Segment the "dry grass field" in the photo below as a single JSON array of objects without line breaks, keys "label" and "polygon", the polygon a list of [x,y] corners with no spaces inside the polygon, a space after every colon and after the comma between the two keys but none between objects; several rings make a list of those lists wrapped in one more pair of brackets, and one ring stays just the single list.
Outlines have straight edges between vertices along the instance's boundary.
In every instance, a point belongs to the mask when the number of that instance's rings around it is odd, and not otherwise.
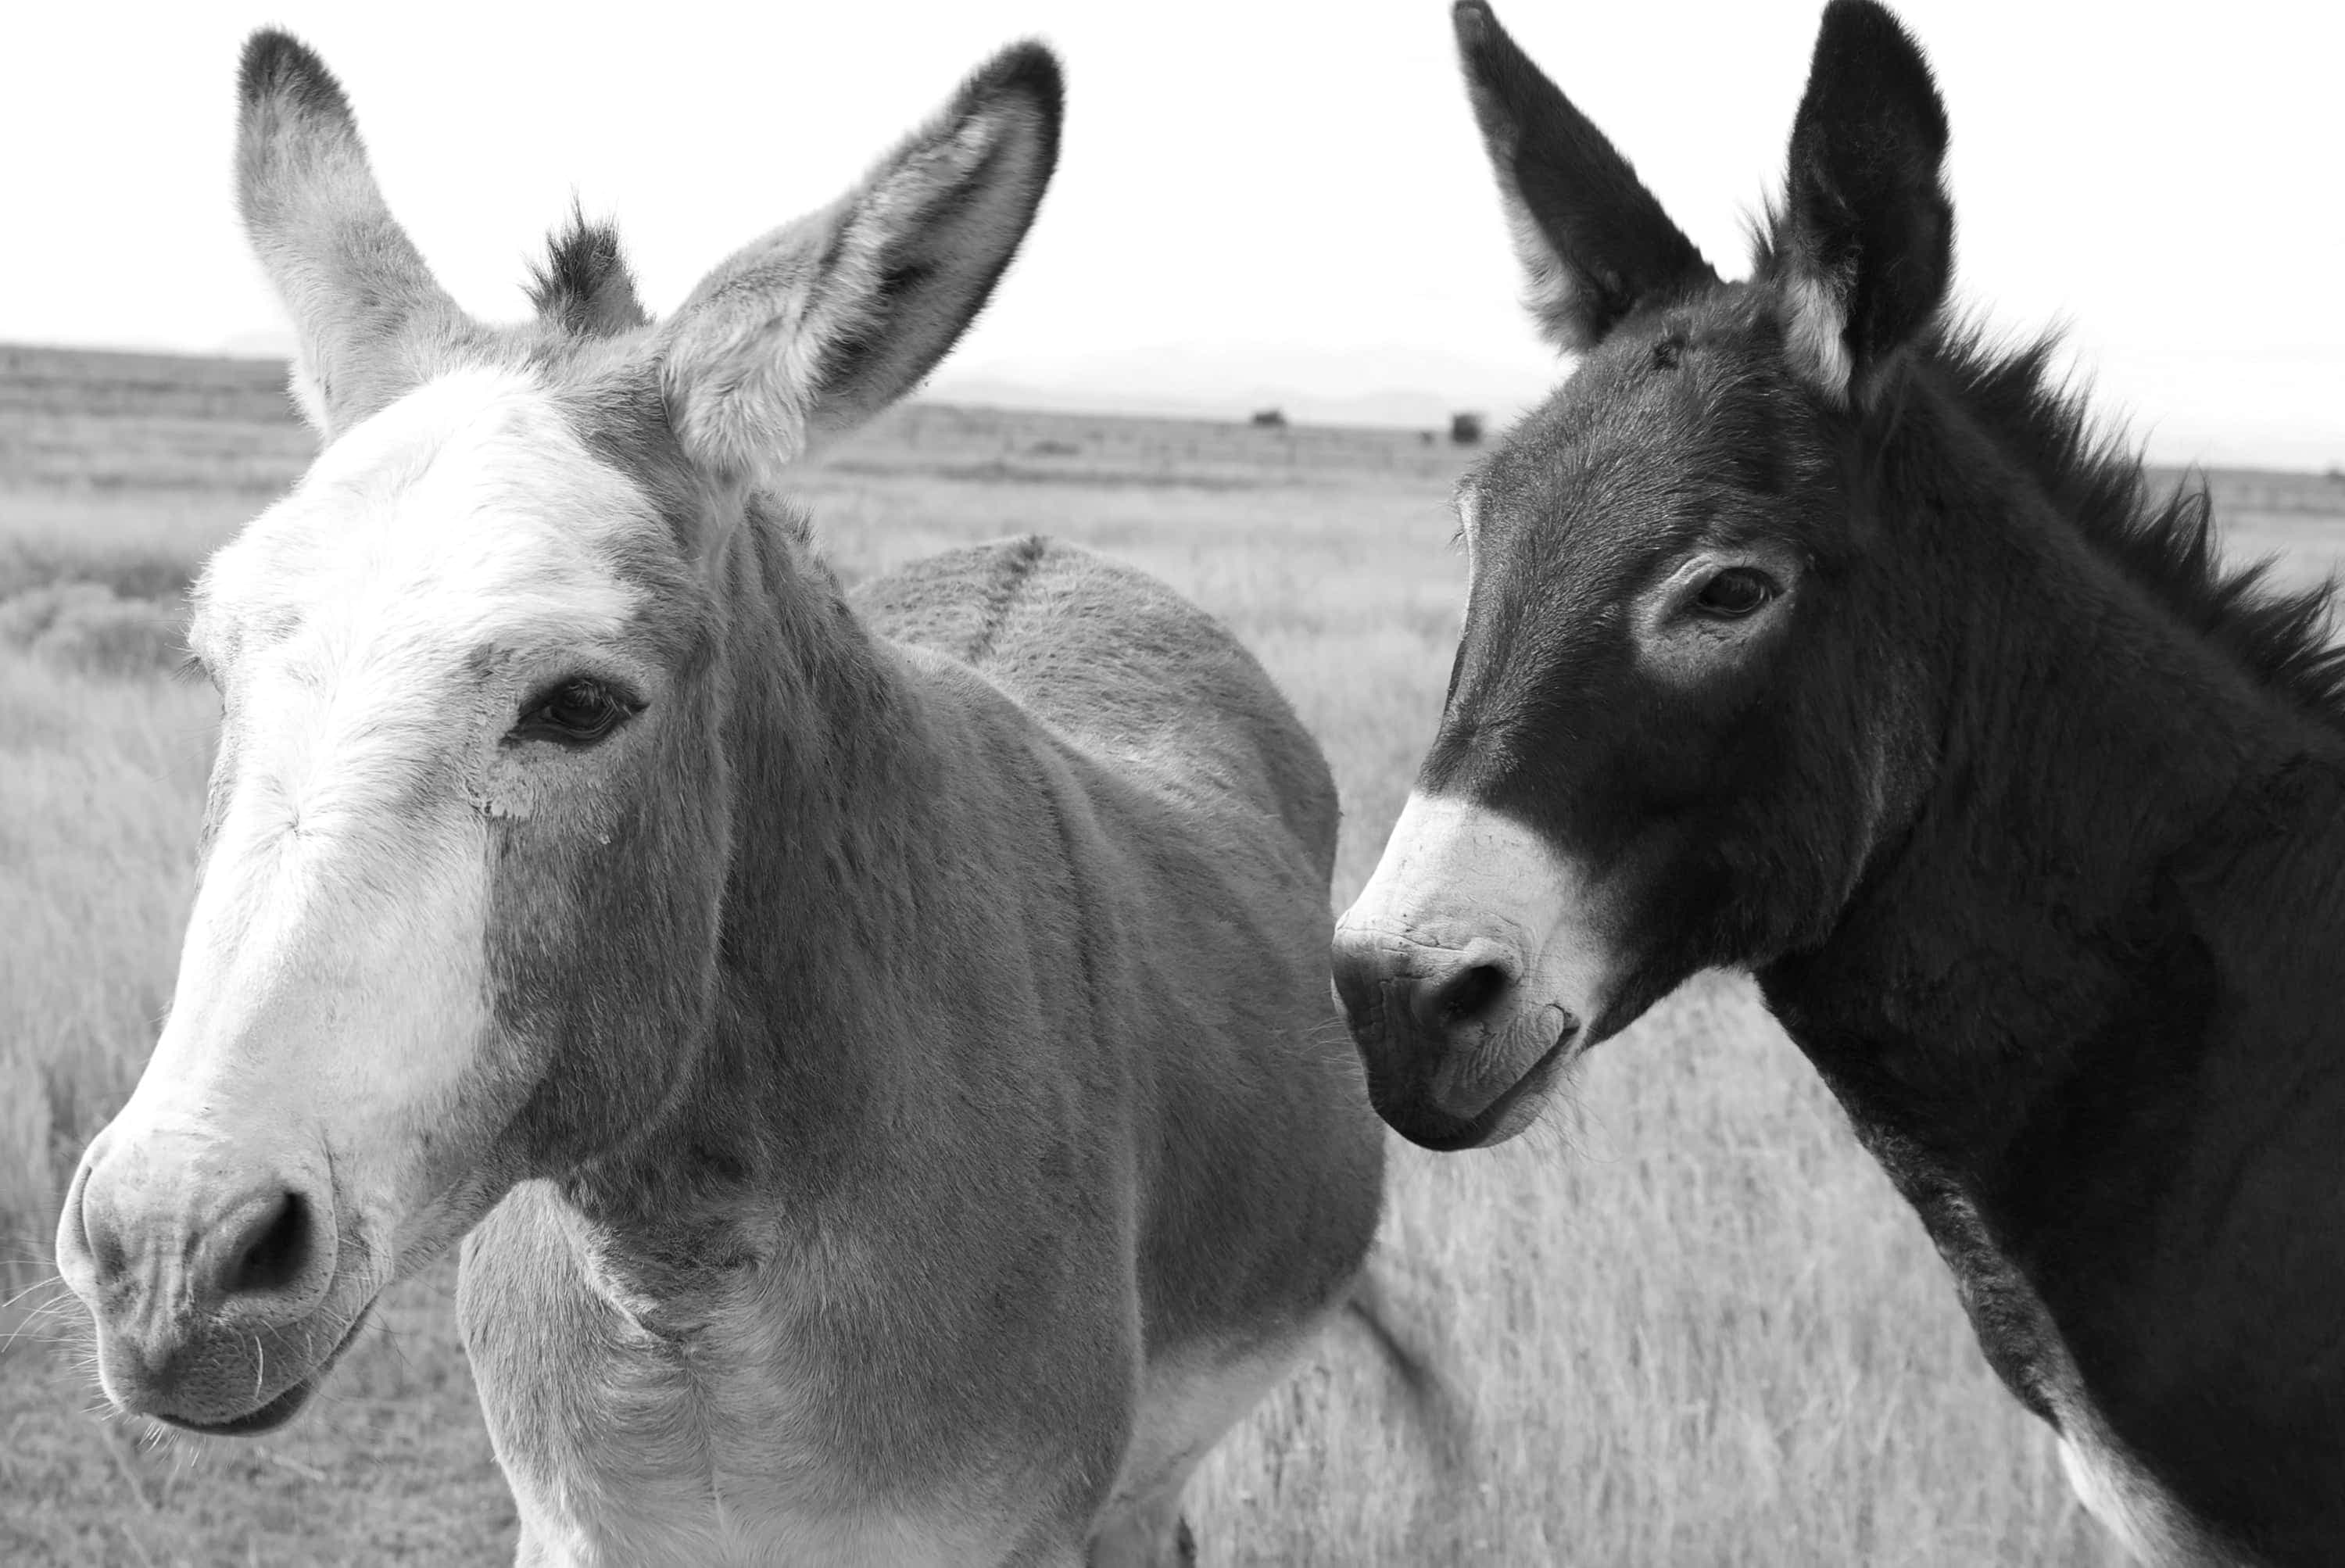
[{"label": "dry grass field", "polygon": [[[2065,1490],[2046,1435],[2005,1398],[1978,1357],[1928,1243],[1742,983],[1706,977],[1595,1056],[1560,1123],[1507,1150],[1439,1159],[1396,1148],[1386,1255],[1400,1313],[1442,1365],[1463,1437],[1447,1455],[1414,1421],[1365,1336],[1347,1327],[1213,1460],[1191,1502],[1207,1564],[2099,1563],[2115,1556]],[[310,443],[285,415],[275,369],[256,364],[0,351],[0,1563],[504,1563],[515,1524],[474,1410],[444,1266],[404,1288],[301,1422],[268,1440],[198,1446],[99,1416],[77,1313],[46,1274],[49,1226],[72,1159],[135,1081],[170,988],[215,706],[209,689],[170,677],[177,596],[204,555],[292,479]],[[1284,431],[913,406],[891,416],[807,474],[802,491],[841,570],[860,575],[950,543],[1034,529],[1089,543],[1157,572],[1227,619],[1264,659],[1330,752],[1347,807],[1338,904],[1366,877],[1437,714],[1463,582],[1443,501],[1465,455],[1407,433]],[[2302,476],[2216,475],[2236,549],[2281,552],[2291,575],[2330,571],[2345,539],[2345,484]]]}]

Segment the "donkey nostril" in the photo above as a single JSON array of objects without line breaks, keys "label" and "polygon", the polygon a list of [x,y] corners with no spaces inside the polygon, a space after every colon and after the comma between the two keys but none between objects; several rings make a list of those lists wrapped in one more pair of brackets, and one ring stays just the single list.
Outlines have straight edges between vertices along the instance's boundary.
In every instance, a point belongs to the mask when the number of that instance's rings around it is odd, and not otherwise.
[{"label": "donkey nostril", "polygon": [[1506,972],[1495,964],[1484,963],[1464,969],[1441,988],[1435,1001],[1439,1022],[1446,1027],[1453,1027],[1469,1022],[1487,1010],[1509,983]]},{"label": "donkey nostril", "polygon": [[221,1287],[229,1295],[258,1293],[280,1289],[299,1279],[310,1263],[311,1228],[307,1201],[297,1193],[287,1192],[274,1210],[258,1218],[254,1234],[233,1254]]}]

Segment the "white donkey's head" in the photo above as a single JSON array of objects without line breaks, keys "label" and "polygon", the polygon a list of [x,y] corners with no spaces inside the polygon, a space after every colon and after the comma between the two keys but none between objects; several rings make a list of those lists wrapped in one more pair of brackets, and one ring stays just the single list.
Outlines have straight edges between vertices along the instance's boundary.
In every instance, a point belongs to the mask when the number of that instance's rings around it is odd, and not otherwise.
[{"label": "white donkey's head", "polygon": [[980,309],[1030,221],[1055,160],[1061,93],[1052,56],[1032,44],[1000,55],[838,204],[757,240],[716,270],[666,323],[645,319],[605,232],[577,226],[538,279],[536,322],[496,330],[470,321],[442,291],[380,198],[341,90],[312,54],[282,33],[259,33],[244,54],[239,197],[249,235],[299,328],[299,399],[326,444],[304,481],[215,557],[200,583],[189,641],[224,697],[198,884],[170,1016],[136,1093],[86,1152],[60,1217],[59,1266],[96,1318],[104,1387],[117,1404],[205,1431],[265,1431],[296,1410],[385,1285],[447,1247],[522,1176],[556,1174],[622,1141],[676,1090],[714,1003],[726,830],[723,602],[710,560],[759,491],[815,439],[855,425],[914,386]]}]

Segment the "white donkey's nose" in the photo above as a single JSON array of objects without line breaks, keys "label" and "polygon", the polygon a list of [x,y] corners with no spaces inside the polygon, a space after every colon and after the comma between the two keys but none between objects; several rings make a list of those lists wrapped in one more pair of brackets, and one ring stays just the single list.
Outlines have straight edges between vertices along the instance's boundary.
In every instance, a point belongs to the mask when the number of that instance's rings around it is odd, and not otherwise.
[{"label": "white donkey's nose", "polygon": [[256,1337],[309,1318],[333,1282],[337,1247],[333,1207],[324,1193],[216,1137],[192,1132],[148,1129],[132,1137],[102,1137],[94,1143],[60,1217],[57,1259],[62,1276],[90,1308],[99,1328],[101,1364],[109,1392],[131,1409],[172,1414],[189,1357],[209,1362],[212,1344],[224,1336]]}]

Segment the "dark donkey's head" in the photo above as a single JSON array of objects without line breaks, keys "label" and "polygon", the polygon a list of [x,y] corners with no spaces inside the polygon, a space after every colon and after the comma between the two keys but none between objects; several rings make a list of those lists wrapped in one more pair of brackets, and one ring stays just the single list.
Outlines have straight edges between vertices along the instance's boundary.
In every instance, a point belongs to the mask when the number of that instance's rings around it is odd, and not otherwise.
[{"label": "dark donkey's head", "polygon": [[1438,735],[1373,880],[1340,924],[1335,972],[1379,1110],[1398,1131],[1435,1148],[1487,1145],[1528,1125],[1561,1063],[1623,1026],[1698,967],[1760,962],[1819,935],[1915,794],[1912,767],[1926,734],[1886,633],[1909,614],[1846,474],[1869,430],[1895,417],[1904,351],[1931,334],[1950,280],[1953,216],[1940,179],[1947,127],[1924,58],[1890,15],[1864,0],[1836,0],[1826,12],[1791,143],[1788,187],[1748,282],[1721,281],[1602,135],[1539,72],[1477,0],[1455,13],[1467,83],[1544,335],[1583,356],[1576,373],[1461,485],[1458,503],[1472,567],[1466,625]]}]

